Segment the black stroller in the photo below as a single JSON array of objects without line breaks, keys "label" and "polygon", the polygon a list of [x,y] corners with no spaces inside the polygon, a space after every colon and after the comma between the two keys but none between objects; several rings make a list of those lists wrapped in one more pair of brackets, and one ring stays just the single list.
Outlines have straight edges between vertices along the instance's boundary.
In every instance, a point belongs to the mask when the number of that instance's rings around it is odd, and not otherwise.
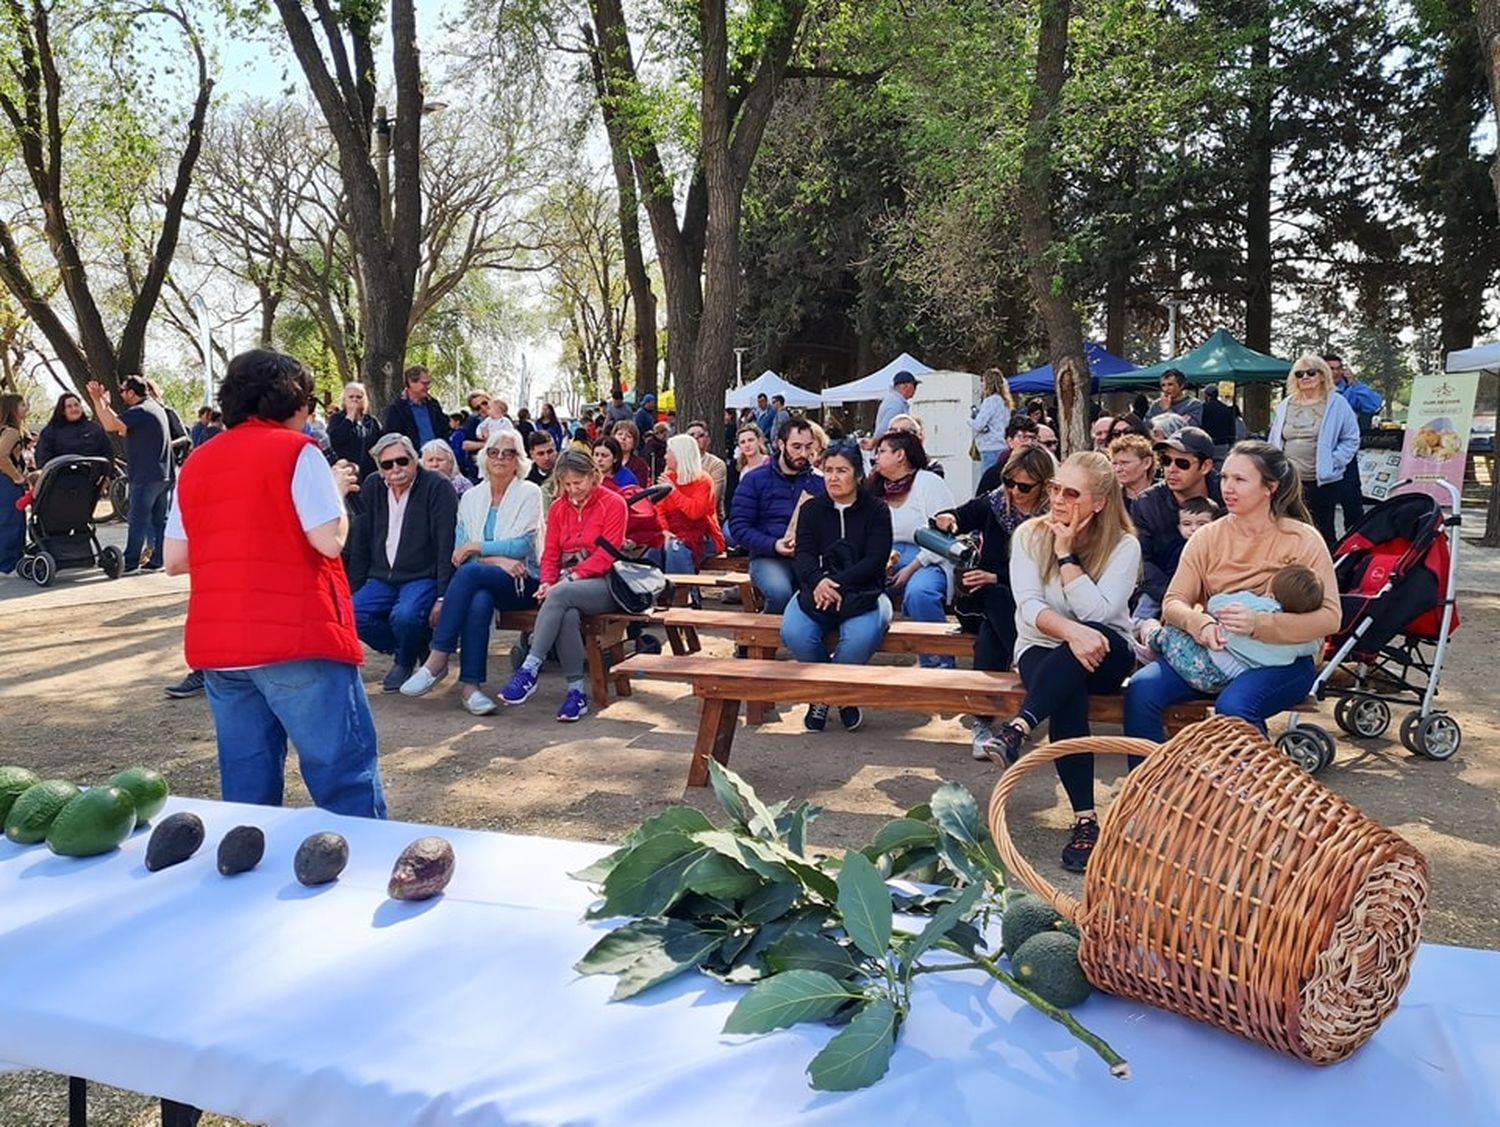
[{"label": "black stroller", "polygon": [[[1334,554],[1343,614],[1341,629],[1325,641],[1326,663],[1312,689],[1318,699],[1335,699],[1334,721],[1349,736],[1369,740],[1383,735],[1392,721],[1392,705],[1413,707],[1400,723],[1400,740],[1411,753],[1435,760],[1449,760],[1460,748],[1462,733],[1456,719],[1434,707],[1449,638],[1459,624],[1455,594],[1460,497],[1455,487],[1443,479],[1421,482],[1445,489],[1451,500],[1450,511],[1426,492],[1395,494],[1369,511],[1344,537]],[[1303,768],[1314,773],[1333,761],[1334,743],[1328,733],[1316,725],[1299,722],[1294,713],[1278,745]]]},{"label": "black stroller", "polygon": [[119,548],[99,546],[93,515],[103,489],[113,470],[110,460],[99,457],[57,457],[46,463],[35,485],[27,521],[27,546],[17,566],[18,574],[42,587],[48,586],[59,570],[99,566],[111,579],[121,576],[125,562]]}]

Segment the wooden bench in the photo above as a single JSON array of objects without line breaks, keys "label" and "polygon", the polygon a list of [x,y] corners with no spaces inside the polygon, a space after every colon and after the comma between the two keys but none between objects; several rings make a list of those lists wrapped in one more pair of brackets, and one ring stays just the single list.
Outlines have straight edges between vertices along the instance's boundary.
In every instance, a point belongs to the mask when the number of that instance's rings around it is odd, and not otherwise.
[{"label": "wooden bench", "polygon": [[673,605],[679,607],[689,607],[690,592],[695,591],[733,589],[738,590],[742,606],[756,606],[754,588],[748,573],[733,571],[690,574],[668,574],[667,578],[672,583]]},{"label": "wooden bench", "polygon": [[[699,725],[687,781],[689,788],[707,785],[709,758],[728,764],[741,702],[816,701],[830,705],[928,713],[1014,714],[1026,695],[1017,674],[959,670],[877,666],[860,666],[855,676],[847,666],[748,659],[638,655],[614,667],[614,674],[691,683],[693,694],[701,699]],[[1170,733],[1206,717],[1211,701],[1191,701],[1168,707],[1163,717]],[[1089,720],[1104,723],[1122,723],[1124,694],[1090,696]]]}]

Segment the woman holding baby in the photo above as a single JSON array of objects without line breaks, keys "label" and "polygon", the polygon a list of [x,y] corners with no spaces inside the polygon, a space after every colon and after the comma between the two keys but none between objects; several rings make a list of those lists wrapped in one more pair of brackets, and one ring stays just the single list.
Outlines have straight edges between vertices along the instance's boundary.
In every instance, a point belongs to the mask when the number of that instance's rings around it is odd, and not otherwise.
[{"label": "woman holding baby", "polygon": [[1169,705],[1217,690],[1216,713],[1245,718],[1264,731],[1266,718],[1293,707],[1305,697],[1315,680],[1313,657],[1322,639],[1340,627],[1340,602],[1331,556],[1303,501],[1298,469],[1283,451],[1266,442],[1247,441],[1236,444],[1225,461],[1220,480],[1226,516],[1192,534],[1163,600],[1162,627],[1144,632],[1160,658],[1131,677],[1126,694],[1124,734],[1160,741],[1164,738],[1162,713]]}]

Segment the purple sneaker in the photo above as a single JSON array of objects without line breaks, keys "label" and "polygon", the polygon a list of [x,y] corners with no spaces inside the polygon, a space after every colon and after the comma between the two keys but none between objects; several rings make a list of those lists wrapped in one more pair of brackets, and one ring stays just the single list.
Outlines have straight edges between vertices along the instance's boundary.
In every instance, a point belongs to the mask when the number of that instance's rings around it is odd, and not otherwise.
[{"label": "purple sneaker", "polygon": [[519,705],[525,703],[537,691],[538,681],[536,674],[528,670],[524,666],[515,672],[500,694],[501,701],[507,705]]},{"label": "purple sneaker", "polygon": [[569,689],[564,701],[557,714],[557,721],[562,722],[576,722],[588,713],[588,705],[585,693],[576,689]]}]

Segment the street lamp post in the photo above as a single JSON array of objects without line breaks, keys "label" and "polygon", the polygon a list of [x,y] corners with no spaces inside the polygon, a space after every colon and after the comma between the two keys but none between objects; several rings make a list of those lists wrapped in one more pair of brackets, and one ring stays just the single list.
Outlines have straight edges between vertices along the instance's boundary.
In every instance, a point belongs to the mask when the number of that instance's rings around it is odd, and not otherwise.
[{"label": "street lamp post", "polygon": [[744,347],[736,347],[733,349],[736,359],[736,387],[743,386],[743,357],[748,348]]},{"label": "street lamp post", "polygon": [[1164,301],[1169,315],[1168,335],[1169,343],[1169,357],[1175,357],[1178,352],[1179,326],[1179,310],[1183,303],[1181,299],[1172,298]]}]

